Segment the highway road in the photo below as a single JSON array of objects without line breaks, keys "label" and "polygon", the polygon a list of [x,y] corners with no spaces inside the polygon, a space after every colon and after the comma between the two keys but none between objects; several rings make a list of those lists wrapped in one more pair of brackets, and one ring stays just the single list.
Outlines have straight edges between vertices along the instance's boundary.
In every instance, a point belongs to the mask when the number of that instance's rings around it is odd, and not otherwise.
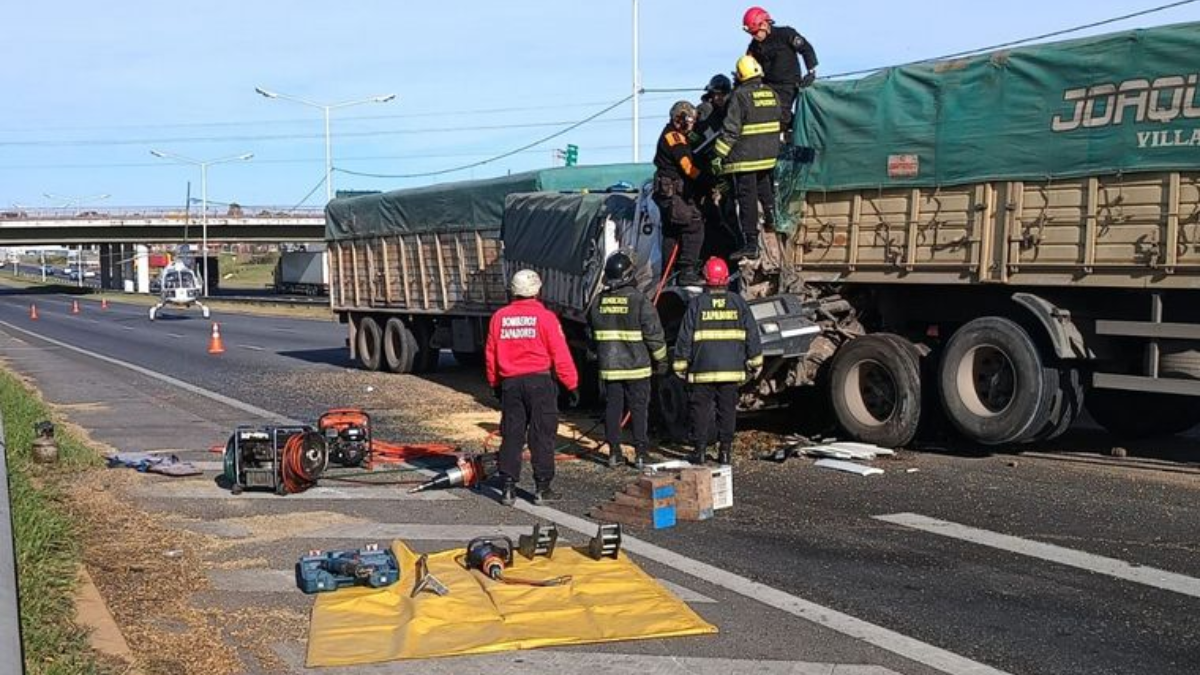
[{"label": "highway road", "polygon": [[[781,414],[744,420],[735,463],[736,505],[713,520],[635,536],[667,553],[646,555],[647,566],[714,601],[694,606],[723,631],[717,639],[660,642],[663,655],[760,663],[807,662],[870,664],[897,673],[1127,674],[1196,675],[1200,666],[1200,445],[1191,438],[1129,447],[1134,455],[1164,450],[1176,459],[1159,470],[1053,460],[1059,450],[1107,452],[1113,442],[1094,430],[1082,429],[1034,455],[904,451],[894,460],[878,463],[887,473],[869,479],[821,470],[803,458],[777,464],[756,457],[778,445],[790,422]],[[329,407],[360,404],[376,414],[379,436],[403,440],[440,438],[448,418],[479,421],[479,436],[499,418],[479,373],[443,355],[441,372],[424,378],[359,372],[346,360],[344,327],[332,322],[217,314],[227,351],[217,357],[205,353],[211,326],[195,312],[150,324],[143,308],[114,305],[106,313],[86,299],[80,316],[70,315],[68,297],[0,289],[0,330],[30,350],[10,353],[9,363],[53,384],[65,376],[38,367],[48,359],[61,359],[89,373],[90,397],[103,397],[101,382],[146,378],[120,364],[130,364],[280,415],[310,420]],[[559,488],[569,496],[557,509],[578,518],[634,477],[632,470],[609,471],[591,461],[560,462]],[[462,493],[451,520],[424,504],[418,510],[437,522],[526,521],[529,514],[496,506],[489,494]],[[379,500],[338,507],[371,522],[394,522],[398,515]],[[198,450],[223,441],[210,424],[206,434],[181,431],[176,447]],[[193,517],[211,519],[230,515],[212,500],[186,503]],[[136,443],[137,425],[109,432],[117,443]],[[144,391],[175,386],[148,379]],[[593,425],[587,413],[573,418],[584,429]],[[39,321],[28,320],[29,304],[38,303]],[[286,555],[267,556],[286,569]],[[206,416],[210,399],[193,413]]]}]

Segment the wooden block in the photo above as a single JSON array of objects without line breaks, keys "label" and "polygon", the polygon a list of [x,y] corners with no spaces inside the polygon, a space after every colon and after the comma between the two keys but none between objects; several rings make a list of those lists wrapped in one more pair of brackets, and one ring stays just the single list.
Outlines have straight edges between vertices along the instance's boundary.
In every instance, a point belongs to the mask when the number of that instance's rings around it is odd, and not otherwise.
[{"label": "wooden block", "polygon": [[613,503],[638,508],[642,508],[647,511],[651,511],[658,508],[664,508],[675,505],[675,497],[663,499],[653,500],[635,497],[622,493],[614,495]]}]

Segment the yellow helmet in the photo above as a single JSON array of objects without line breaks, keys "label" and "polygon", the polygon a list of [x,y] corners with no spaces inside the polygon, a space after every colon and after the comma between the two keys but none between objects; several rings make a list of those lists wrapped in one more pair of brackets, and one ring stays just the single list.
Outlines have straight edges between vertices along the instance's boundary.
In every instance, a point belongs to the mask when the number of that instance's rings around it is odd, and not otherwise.
[{"label": "yellow helmet", "polygon": [[763,76],[763,70],[761,65],[752,55],[744,55],[737,60],[736,69],[736,75],[738,82],[743,82],[749,79]]}]

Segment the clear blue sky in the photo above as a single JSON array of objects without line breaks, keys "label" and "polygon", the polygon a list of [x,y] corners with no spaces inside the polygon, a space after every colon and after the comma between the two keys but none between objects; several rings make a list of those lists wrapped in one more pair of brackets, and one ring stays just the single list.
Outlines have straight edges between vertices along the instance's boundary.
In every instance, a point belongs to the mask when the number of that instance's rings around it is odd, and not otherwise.
[{"label": "clear blue sky", "polygon": [[[80,197],[109,192],[105,205],[181,205],[189,179],[199,195],[199,170],[153,158],[151,148],[205,160],[253,151],[253,161],[210,168],[209,199],[257,205],[293,206],[316,186],[324,174],[323,130],[320,111],[254,94],[255,86],[327,103],[396,92],[398,100],[334,112],[334,166],[385,175],[419,173],[463,165],[524,145],[608,106],[630,92],[630,0],[548,0],[319,3],[302,0],[219,0],[187,4],[129,0],[106,2],[9,2],[0,51],[0,205],[55,206],[43,193]],[[1006,2],[841,0],[840,2],[766,2],[778,22],[799,28],[819,50],[822,75],[906,61],[998,43],[1152,7],[1167,0],[1010,0]],[[739,23],[747,2],[641,0],[642,80],[646,88],[702,87],[713,73],[728,72],[747,42]],[[577,143],[583,164],[630,161],[630,107],[627,103],[595,121],[543,146],[482,167],[435,178],[377,179],[334,173],[338,189],[389,189],[548,166],[553,148]],[[666,111],[677,95],[648,93],[643,99],[642,160],[648,160]],[[1080,35],[1200,19],[1200,2]],[[305,203],[319,206],[325,194],[322,186]]]}]

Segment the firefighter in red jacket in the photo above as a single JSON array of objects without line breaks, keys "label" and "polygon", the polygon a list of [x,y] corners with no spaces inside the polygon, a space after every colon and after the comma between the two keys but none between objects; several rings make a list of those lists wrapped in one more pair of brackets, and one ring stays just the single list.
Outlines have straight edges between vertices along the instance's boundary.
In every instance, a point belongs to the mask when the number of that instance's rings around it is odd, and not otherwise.
[{"label": "firefighter in red jacket", "polygon": [[578,375],[558,318],[537,299],[543,282],[534,270],[520,270],[514,276],[511,283],[512,302],[495,313],[490,322],[485,352],[487,380],[501,400],[501,429],[502,441],[499,456],[499,471],[502,484],[502,504],[515,504],[515,487],[520,477],[522,452],[528,440],[536,488],[535,503],[555,501],[562,497],[550,488],[555,472],[554,444],[558,422],[558,390],[553,376],[569,391],[569,406],[578,405]]}]

